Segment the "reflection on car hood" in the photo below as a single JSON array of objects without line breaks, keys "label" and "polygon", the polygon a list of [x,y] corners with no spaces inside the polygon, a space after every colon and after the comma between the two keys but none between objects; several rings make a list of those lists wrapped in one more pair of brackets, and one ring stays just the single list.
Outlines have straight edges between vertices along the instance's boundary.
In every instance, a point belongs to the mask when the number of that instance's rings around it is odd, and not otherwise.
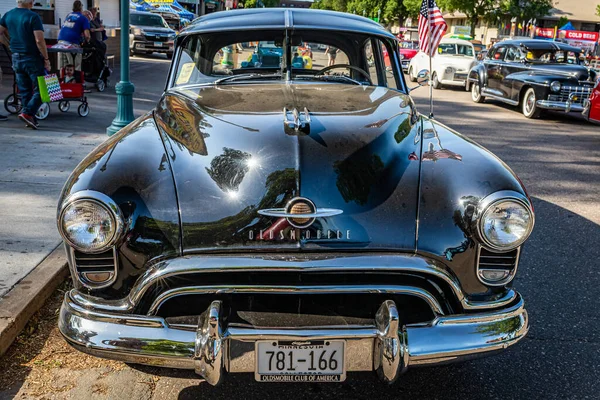
[{"label": "reflection on car hood", "polygon": [[[191,87],[172,90],[164,95],[156,109],[155,118],[161,130],[173,169],[180,207],[184,252],[214,250],[325,249],[397,249],[415,251],[415,226],[418,179],[418,163],[412,155],[419,153],[418,129],[411,123],[417,120],[410,97],[385,88],[336,84],[308,83],[288,84],[279,83]],[[331,208],[338,214],[316,218],[308,228],[295,230],[284,216],[277,216],[284,210],[276,210],[269,215],[259,214],[259,210],[282,209],[291,199],[299,196],[310,199],[319,212]],[[284,129],[284,108],[300,110],[300,120],[305,121],[304,108],[310,111],[310,133]],[[286,118],[294,119],[291,111]]]}]

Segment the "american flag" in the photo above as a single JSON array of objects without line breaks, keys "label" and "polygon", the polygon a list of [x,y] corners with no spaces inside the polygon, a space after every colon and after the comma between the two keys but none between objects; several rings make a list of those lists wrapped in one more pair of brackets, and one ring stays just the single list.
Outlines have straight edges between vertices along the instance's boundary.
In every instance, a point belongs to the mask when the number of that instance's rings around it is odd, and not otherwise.
[{"label": "american flag", "polygon": [[418,25],[419,39],[419,43],[420,49],[428,55],[433,56],[437,48],[442,37],[445,33],[447,29],[447,25],[437,5],[435,0],[423,0],[419,15]]}]

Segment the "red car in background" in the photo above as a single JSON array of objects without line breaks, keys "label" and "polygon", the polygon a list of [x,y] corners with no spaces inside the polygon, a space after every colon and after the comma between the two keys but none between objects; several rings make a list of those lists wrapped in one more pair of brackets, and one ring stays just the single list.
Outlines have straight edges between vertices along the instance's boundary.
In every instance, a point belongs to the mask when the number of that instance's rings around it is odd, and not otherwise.
[{"label": "red car in background", "polygon": [[405,73],[408,71],[408,67],[411,59],[418,53],[419,49],[418,41],[401,41],[399,44],[399,49],[402,69]]},{"label": "red car in background", "polygon": [[600,124],[600,78],[598,78],[595,86],[590,96],[588,101],[586,102],[583,114],[587,120],[588,119],[591,122]]}]

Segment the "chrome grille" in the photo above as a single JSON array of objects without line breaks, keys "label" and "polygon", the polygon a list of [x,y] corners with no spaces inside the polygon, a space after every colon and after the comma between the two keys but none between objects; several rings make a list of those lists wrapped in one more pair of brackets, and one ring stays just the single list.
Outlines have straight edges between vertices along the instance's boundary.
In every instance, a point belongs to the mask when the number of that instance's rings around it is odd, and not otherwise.
[{"label": "chrome grille", "polygon": [[[503,285],[511,280],[516,273],[520,251],[520,248],[508,252],[496,253],[480,247],[479,250],[477,264],[477,276],[487,285],[498,286]],[[500,272],[504,272],[505,278],[498,281],[491,282],[485,279],[484,273],[491,271]]]},{"label": "chrome grille", "polygon": [[571,103],[583,104],[586,99],[588,99],[592,91],[592,86],[563,86],[559,94],[550,94],[548,100],[553,101],[564,102],[568,102],[570,94],[574,93],[578,97]]},{"label": "chrome grille", "polygon": [[[117,265],[117,256],[115,247],[102,253],[92,254],[83,253],[72,249],[72,259],[77,275],[82,282],[88,286],[95,288],[103,287],[112,283],[116,277]],[[106,281],[100,284],[92,282],[88,279],[91,274],[107,274],[108,278]]]},{"label": "chrome grille", "polygon": [[151,34],[147,34],[146,33],[145,38],[147,41],[160,42],[167,42],[169,38],[167,37],[169,36],[157,35]]}]

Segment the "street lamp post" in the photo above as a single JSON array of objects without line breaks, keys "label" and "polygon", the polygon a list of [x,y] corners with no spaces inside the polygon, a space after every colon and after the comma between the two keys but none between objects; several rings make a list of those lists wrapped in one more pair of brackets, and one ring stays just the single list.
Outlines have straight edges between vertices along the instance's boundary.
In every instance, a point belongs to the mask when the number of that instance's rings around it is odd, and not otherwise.
[{"label": "street lamp post", "polygon": [[117,95],[117,113],[112,123],[107,129],[107,134],[111,136],[134,120],[133,109],[133,101],[132,97],[134,92],[134,85],[129,81],[130,77],[129,42],[129,0],[120,0],[121,4],[121,57],[120,64],[121,79],[115,88]]}]

